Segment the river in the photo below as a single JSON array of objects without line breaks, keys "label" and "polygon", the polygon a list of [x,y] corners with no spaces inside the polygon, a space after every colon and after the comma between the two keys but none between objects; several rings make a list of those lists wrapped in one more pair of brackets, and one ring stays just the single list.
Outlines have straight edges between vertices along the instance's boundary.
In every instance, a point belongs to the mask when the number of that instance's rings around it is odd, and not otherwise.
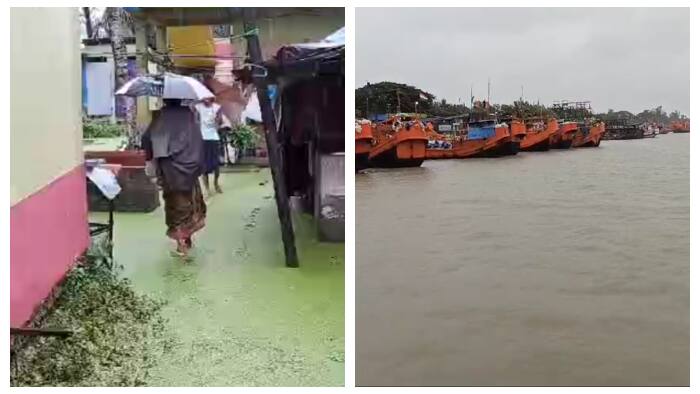
[{"label": "river", "polygon": [[521,152],[517,156],[491,159],[427,161],[419,168],[386,170],[374,169],[356,176],[356,384],[360,385],[437,385],[441,386],[582,385],[689,385],[689,134],[666,134],[653,139],[602,142],[600,147],[542,152]]}]

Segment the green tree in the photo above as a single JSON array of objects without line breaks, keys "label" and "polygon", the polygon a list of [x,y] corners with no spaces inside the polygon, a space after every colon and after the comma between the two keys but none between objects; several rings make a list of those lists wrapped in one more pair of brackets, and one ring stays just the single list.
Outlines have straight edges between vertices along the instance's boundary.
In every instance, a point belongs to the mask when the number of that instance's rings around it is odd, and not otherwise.
[{"label": "green tree", "polygon": [[397,112],[413,112],[417,109],[419,113],[428,113],[435,96],[429,93],[409,85],[385,81],[374,84],[368,84],[355,90],[355,99],[356,107],[359,111],[361,116],[366,118],[373,114],[380,114]]}]

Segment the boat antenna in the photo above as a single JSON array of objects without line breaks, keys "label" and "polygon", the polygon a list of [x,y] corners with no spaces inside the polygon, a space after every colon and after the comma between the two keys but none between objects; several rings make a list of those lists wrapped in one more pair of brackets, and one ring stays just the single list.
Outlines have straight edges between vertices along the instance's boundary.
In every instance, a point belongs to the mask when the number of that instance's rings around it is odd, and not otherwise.
[{"label": "boat antenna", "polygon": [[371,92],[371,90],[369,82],[367,82],[366,87],[367,87],[366,106],[366,116],[368,120],[369,118],[369,100]]},{"label": "boat antenna", "polygon": [[400,100],[399,89],[396,90],[397,102],[397,114],[401,113],[400,106]]},{"label": "boat antenna", "polygon": [[487,97],[487,101],[489,104],[490,105],[490,76],[488,79]]},{"label": "boat antenna", "polygon": [[473,92],[473,82],[470,86],[470,113],[473,109],[473,103],[474,99]]}]

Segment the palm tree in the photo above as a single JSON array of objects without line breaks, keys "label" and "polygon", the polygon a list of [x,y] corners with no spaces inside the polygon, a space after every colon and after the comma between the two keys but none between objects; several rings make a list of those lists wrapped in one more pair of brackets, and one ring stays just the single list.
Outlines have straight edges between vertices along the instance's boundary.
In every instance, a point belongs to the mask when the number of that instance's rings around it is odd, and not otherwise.
[{"label": "palm tree", "polygon": [[[127,45],[125,39],[134,35],[133,20],[130,14],[120,7],[107,7],[102,17],[103,25],[110,39],[115,69],[115,86],[118,88],[127,82],[129,78],[128,71],[128,58]],[[136,125],[136,106],[133,98],[129,97],[120,96],[115,98],[117,108],[121,108],[125,116],[128,141],[127,148],[133,148],[136,144],[138,139]]]},{"label": "palm tree", "polygon": [[82,14],[83,18],[82,20],[85,25],[86,29],[87,38],[93,38],[94,35],[93,24],[91,13],[91,7],[82,7]]},{"label": "palm tree", "polygon": [[[108,37],[110,39],[115,71],[115,86],[118,88],[128,81],[128,56],[126,38],[134,36],[134,23],[130,14],[120,7],[108,7],[103,10],[89,7],[81,7],[81,21],[84,25],[88,38]],[[115,103],[120,112],[124,114],[127,128],[128,148],[132,148],[138,145],[138,134],[136,126],[136,107],[134,98],[121,96],[115,98]],[[98,14],[103,11],[101,15]]]}]

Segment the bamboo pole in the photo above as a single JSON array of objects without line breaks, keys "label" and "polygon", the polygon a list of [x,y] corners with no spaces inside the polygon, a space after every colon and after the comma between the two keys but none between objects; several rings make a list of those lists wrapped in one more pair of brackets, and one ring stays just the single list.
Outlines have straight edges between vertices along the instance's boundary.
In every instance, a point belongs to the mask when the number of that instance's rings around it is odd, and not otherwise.
[{"label": "bamboo pole", "polygon": [[[271,101],[267,93],[267,87],[266,76],[260,74],[258,69],[253,71],[253,78],[256,88],[263,122],[265,129],[265,136],[272,175],[278,214],[280,221],[287,267],[298,267],[299,265],[287,192],[284,180],[283,164],[281,160],[281,146],[278,140],[278,132]],[[251,63],[260,65],[263,61],[258,34],[248,34],[246,38]],[[255,17],[256,10],[247,6],[243,11],[244,31],[252,31],[256,28]]]}]

